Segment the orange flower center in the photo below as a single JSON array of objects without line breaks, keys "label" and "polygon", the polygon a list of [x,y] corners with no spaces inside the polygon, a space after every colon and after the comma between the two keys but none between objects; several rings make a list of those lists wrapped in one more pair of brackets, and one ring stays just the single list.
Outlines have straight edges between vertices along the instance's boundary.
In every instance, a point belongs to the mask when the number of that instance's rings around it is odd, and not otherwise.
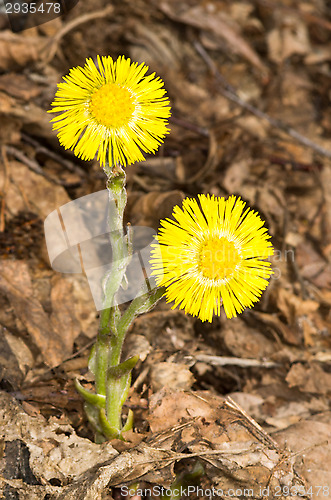
[{"label": "orange flower center", "polygon": [[219,238],[215,237],[204,243],[199,253],[199,271],[206,277],[215,280],[229,278],[234,272],[237,265],[241,262],[242,258],[240,253],[236,248],[233,242],[227,240],[224,236]]},{"label": "orange flower center", "polygon": [[132,95],[129,90],[114,83],[106,83],[92,94],[91,100],[89,104],[89,111],[99,124],[112,128],[120,128],[128,123],[132,117],[135,107]]}]

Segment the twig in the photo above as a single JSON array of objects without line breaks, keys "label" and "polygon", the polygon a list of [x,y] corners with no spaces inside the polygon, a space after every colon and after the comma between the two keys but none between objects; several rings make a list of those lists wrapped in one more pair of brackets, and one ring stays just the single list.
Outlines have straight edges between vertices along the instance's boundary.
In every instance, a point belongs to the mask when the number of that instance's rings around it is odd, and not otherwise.
[{"label": "twig", "polygon": [[2,190],[0,193],[1,199],[1,204],[0,225],[0,232],[4,232],[5,228],[5,215],[6,203],[5,199],[6,195],[6,192],[8,188],[9,180],[9,173],[10,169],[8,160],[6,152],[5,146],[2,146],[1,151],[1,153],[3,160],[5,168],[5,175]]},{"label": "twig", "polygon": [[[220,449],[203,451],[191,453],[178,453],[168,450],[169,449],[155,448],[159,451],[162,451],[169,454],[168,456],[162,457],[155,459],[148,460],[140,463],[140,465],[168,461],[175,461],[184,459],[188,458],[199,457],[204,457],[222,455],[234,455],[239,456],[243,455],[248,452],[251,453],[257,451],[264,451],[265,446],[257,445],[254,443],[253,445],[249,445],[246,449],[241,447],[236,448]],[[276,449],[278,453],[282,452],[277,444]],[[268,443],[269,445],[272,443]]]},{"label": "twig", "polygon": [[38,175],[42,176],[51,182],[62,186],[63,182],[51,176],[43,171],[43,170],[37,162],[31,159],[26,156],[20,151],[14,147],[6,145],[5,148],[7,153],[11,155],[15,158],[20,161],[24,164],[31,170]]},{"label": "twig", "polygon": [[142,384],[146,378],[150,369],[151,368],[147,367],[142,371],[141,371],[139,375],[132,385],[130,389],[129,394],[133,393],[138,387],[142,385]]},{"label": "twig", "polygon": [[196,133],[203,136],[207,137],[209,136],[209,132],[206,128],[198,126],[185,120],[184,119],[172,116],[171,118],[170,116],[169,122]]},{"label": "twig", "polygon": [[259,118],[266,120],[272,126],[284,132],[305,146],[309,147],[318,153],[326,157],[331,158],[331,151],[324,148],[325,147],[320,146],[285,123],[277,119],[271,117],[267,114],[250,104],[241,99],[229,85],[225,81],[223,76],[219,72],[215,64],[202,46],[198,41],[194,41],[193,44],[197,52],[204,61],[220,85],[220,93],[225,97],[253,114]]},{"label": "twig", "polygon": [[297,8],[293,8],[282,5],[281,6],[279,2],[275,2],[267,0],[254,0],[258,3],[266,6],[273,10],[280,10],[286,12],[292,13],[301,17],[306,21],[311,24],[318,25],[326,29],[331,30],[331,23],[326,19],[321,18],[317,16],[301,10]]},{"label": "twig", "polygon": [[288,245],[290,250],[292,250],[294,257],[293,259],[290,259],[295,276],[300,285],[301,291],[301,293],[303,300],[307,300],[309,297],[309,293],[306,288],[303,277],[301,275],[299,268],[297,264],[295,253],[295,247]]},{"label": "twig", "polygon": [[102,18],[112,13],[114,9],[112,5],[108,5],[106,8],[93,12],[82,15],[63,26],[54,37],[50,39],[50,43],[46,46],[47,52],[47,56],[44,57],[44,63],[48,63],[52,60],[55,55],[57,51],[59,42],[64,36],[77,27],[82,24],[97,18]]},{"label": "twig", "polygon": [[22,132],[21,135],[22,139],[27,143],[33,146],[37,152],[43,153],[52,159],[63,165],[66,169],[70,171],[78,174],[83,177],[87,177],[87,172],[80,167],[71,163],[69,160],[67,160],[60,155],[54,152],[43,146],[37,141],[26,134]]},{"label": "twig", "polygon": [[278,451],[280,451],[279,444],[267,433],[264,430],[255,420],[246,413],[247,412],[228,395],[226,398],[226,403],[230,408],[234,409],[240,413],[258,433],[258,435],[262,437],[264,441],[268,443],[268,445],[272,447]]},{"label": "twig", "polygon": [[95,341],[95,339],[92,340],[86,344],[80,349],[62,361],[57,365],[46,369],[40,374],[30,380],[28,384],[23,384],[23,388],[28,388],[41,381],[50,373],[51,373],[55,370],[60,368],[67,362],[76,358],[82,354],[86,350],[91,348]]},{"label": "twig", "polygon": [[254,359],[238,358],[234,357],[216,356],[201,354],[195,356],[196,360],[215,366],[224,366],[228,365],[244,367],[254,367],[271,368],[278,367],[280,364],[273,362]]},{"label": "twig", "polygon": [[314,172],[322,170],[322,164],[320,163],[307,163],[299,162],[294,159],[282,157],[280,157],[272,155],[267,158],[274,164],[277,164],[281,166],[283,166],[290,165],[294,171],[297,170],[297,171]]},{"label": "twig", "polygon": [[208,172],[213,171],[216,167],[218,159],[217,154],[218,145],[216,137],[214,132],[210,130],[209,137],[209,145],[208,156],[206,161],[202,168],[198,170],[195,174],[185,181],[187,184],[191,184],[197,181],[202,179],[206,176]]}]

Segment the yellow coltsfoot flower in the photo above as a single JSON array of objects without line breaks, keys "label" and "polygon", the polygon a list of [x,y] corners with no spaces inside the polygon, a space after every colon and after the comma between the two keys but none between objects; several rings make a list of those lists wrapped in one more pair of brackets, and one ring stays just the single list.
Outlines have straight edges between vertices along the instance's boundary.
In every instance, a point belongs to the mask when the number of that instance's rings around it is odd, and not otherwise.
[{"label": "yellow coltsfoot flower", "polygon": [[219,315],[222,303],[228,318],[232,318],[258,301],[263,291],[268,285],[268,279],[273,272],[270,267],[272,263],[261,260],[273,255],[273,247],[269,241],[270,237],[259,215],[249,208],[244,209],[246,203],[232,195],[228,199],[207,195],[198,195],[199,202],[194,199],[186,198],[183,202],[182,209],[178,206],[174,207],[173,216],[174,220],[168,219],[162,221],[157,239],[159,244],[154,245],[151,262],[157,285],[166,287],[166,301],[174,301],[174,309],[177,305],[187,313],[198,317],[203,321],[212,321],[213,314]]},{"label": "yellow coltsfoot flower", "polygon": [[107,158],[111,166],[119,162],[122,166],[144,160],[143,153],[151,153],[156,151],[169,131],[167,126],[170,113],[169,101],[161,79],[153,74],[145,77],[148,67],[144,64],[133,63],[122,55],[115,61],[109,56],[97,56],[97,66],[92,59],[87,59],[84,67],[75,67],[63,78],[65,82],[59,84],[51,112],[61,112],[52,121],[54,130],[58,130],[59,143],[67,149],[72,149],[76,155],[84,160],[91,160],[98,154],[97,159],[103,167]]}]

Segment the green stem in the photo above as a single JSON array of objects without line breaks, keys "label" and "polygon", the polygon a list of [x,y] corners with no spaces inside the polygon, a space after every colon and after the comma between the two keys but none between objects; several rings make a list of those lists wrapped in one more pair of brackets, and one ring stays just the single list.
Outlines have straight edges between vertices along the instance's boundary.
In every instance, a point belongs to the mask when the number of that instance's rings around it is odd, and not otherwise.
[{"label": "green stem", "polygon": [[112,264],[110,272],[105,278],[104,289],[104,308],[101,313],[100,326],[97,339],[96,356],[96,392],[106,396],[106,402],[105,417],[109,425],[117,430],[120,435],[121,428],[121,411],[124,401],[121,405],[122,385],[119,380],[113,380],[108,377],[108,368],[118,366],[120,361],[125,332],[118,332],[117,325],[120,318],[120,312],[116,300],[116,295],[119,290],[123,280],[128,262],[129,251],[127,238],[124,237],[123,224],[123,215],[127,197],[125,187],[125,173],[121,168],[116,166],[112,170],[106,171],[108,177],[107,182],[107,188],[109,192],[110,204],[108,216],[109,233],[112,250]]},{"label": "green stem", "polygon": [[112,265],[103,282],[104,300],[104,307],[100,314],[100,324],[95,345],[92,349],[89,361],[89,367],[95,378],[96,395],[84,389],[77,381],[76,386],[78,391],[85,400],[85,410],[90,421],[96,431],[99,440],[102,432],[106,439],[118,438],[123,439],[122,432],[131,429],[133,424],[133,414],[130,410],[125,424],[122,428],[121,414],[123,405],[128,395],[131,381],[131,373],[140,356],[135,356],[121,363],[121,357],[124,340],[129,327],[138,315],[151,309],[158,301],[164,293],[164,288],[151,290],[146,284],[144,289],[149,292],[136,297],[122,315],[116,302],[117,294],[124,282],[126,270],[132,255],[132,236],[129,228],[126,236],[124,235],[123,222],[123,216],[127,197],[125,187],[125,174],[121,167],[117,165],[111,168],[107,166],[105,170],[107,177],[107,188],[109,192],[110,204],[108,216],[109,234],[112,250]]}]

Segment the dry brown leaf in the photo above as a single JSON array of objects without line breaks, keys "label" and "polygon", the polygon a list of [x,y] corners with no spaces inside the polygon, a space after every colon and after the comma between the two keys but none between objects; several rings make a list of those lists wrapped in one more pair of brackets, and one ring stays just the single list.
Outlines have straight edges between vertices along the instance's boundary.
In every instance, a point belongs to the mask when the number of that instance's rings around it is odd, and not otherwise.
[{"label": "dry brown leaf", "polygon": [[42,91],[41,87],[36,84],[29,79],[26,75],[13,73],[7,73],[0,76],[0,89],[8,94],[13,97],[22,99],[27,101],[39,95]]},{"label": "dry brown leaf", "polygon": [[[162,301],[157,310],[152,311],[144,315],[138,316],[133,325],[133,332],[136,334],[144,335],[155,349],[164,351],[173,352],[175,344],[188,342],[192,345],[192,334],[193,322],[191,317],[180,310],[171,310],[167,304]],[[164,310],[159,310],[163,303]]]},{"label": "dry brown leaf", "polygon": [[296,250],[296,260],[302,277],[308,279],[315,285],[320,288],[326,288],[331,289],[331,266],[321,254],[316,251],[313,245],[310,241],[305,240],[305,241],[297,245]]},{"label": "dry brown leaf", "polygon": [[[273,417],[267,416],[265,418],[265,422],[279,430],[288,428],[292,425],[309,417],[319,411],[328,411],[329,408],[326,402],[321,399],[313,398],[308,402],[304,401],[302,402],[291,401],[284,405],[278,406]],[[267,405],[271,405],[271,397],[266,403]]]},{"label": "dry brown leaf", "polygon": [[298,17],[290,14],[287,14],[279,20],[280,27],[278,27],[269,32],[267,38],[269,53],[269,58],[274,62],[279,64],[283,62],[294,54],[306,55],[310,52],[311,48],[306,24]]},{"label": "dry brown leaf", "polygon": [[187,393],[161,390],[151,398],[151,413],[149,420],[152,429],[159,432],[152,441],[159,447],[173,449],[176,443],[185,443],[192,456],[197,456],[204,461],[205,473],[214,486],[226,490],[244,485],[254,491],[253,498],[261,498],[261,487],[269,486],[271,492],[282,483],[285,474],[288,486],[304,485],[303,481],[296,475],[291,464],[291,457],[284,451],[249,417],[233,402],[224,402],[220,397],[212,396],[206,392]]},{"label": "dry brown leaf", "polygon": [[[284,224],[284,211],[283,207],[286,206],[286,201],[282,189],[277,185],[263,186],[257,190],[258,205],[263,211],[263,218],[266,217],[266,225],[267,225],[271,235],[276,234],[278,230],[283,230]],[[276,266],[278,266],[277,260],[284,259],[283,256],[279,257],[279,253],[276,252],[274,256]]]},{"label": "dry brown leaf", "polygon": [[174,103],[178,110],[179,116],[190,116],[192,121],[195,119],[200,126],[208,126],[213,117],[219,118],[221,114],[224,117],[228,108],[228,104],[224,98],[212,98],[209,91],[199,85],[189,81],[174,72],[171,76],[168,86],[169,91],[174,95]]},{"label": "dry brown leaf", "polygon": [[[48,414],[53,407],[67,412],[78,411],[76,410],[83,411],[82,401],[80,396],[71,384],[67,389],[63,389],[63,383],[62,385],[57,381],[52,380],[49,384],[34,380],[29,380],[29,376],[33,376],[34,371],[33,373],[31,370],[24,382],[28,387],[23,387],[20,391],[20,395],[25,412],[26,411],[31,414],[32,407],[35,412],[43,413],[43,411]],[[60,370],[65,370],[65,364],[61,364]],[[86,370],[87,363],[87,359],[85,359],[84,367]]]},{"label": "dry brown leaf", "polygon": [[[0,91],[0,115],[5,120],[16,120],[20,125],[20,129],[28,126],[29,134],[34,134],[43,137],[55,139],[52,130],[52,126],[49,117],[44,109],[41,108],[28,99],[27,102],[23,102],[20,98],[17,99],[4,92]],[[16,89],[17,93],[21,90]],[[21,92],[25,92],[22,89]]]},{"label": "dry brown leaf", "polygon": [[[192,393],[179,392],[173,391],[169,388],[165,388],[152,395],[150,402],[150,413],[148,419],[152,432],[160,432],[166,429],[174,427],[179,424],[184,420],[191,420],[195,418],[203,418],[207,420],[215,419],[217,414],[214,408],[211,407],[208,401]],[[224,402],[224,398],[218,398],[219,405]]]},{"label": "dry brown leaf", "polygon": [[[327,243],[331,244],[331,191],[331,190],[327,187],[331,185],[331,165],[328,163],[326,163],[321,173],[321,183],[324,188],[325,212],[325,238]],[[331,245],[330,246],[330,254],[331,252]],[[329,255],[329,256],[331,260],[331,255]]]},{"label": "dry brown leaf", "polygon": [[0,92],[0,113],[3,114],[8,114],[16,104],[16,103],[15,99],[4,92]]},{"label": "dry brown leaf", "polygon": [[[5,192],[6,209],[10,215],[16,215],[22,211],[28,210],[39,215],[41,219],[45,219],[52,211],[70,201],[68,194],[62,186],[56,185],[37,174],[21,163],[16,161],[8,161],[10,181],[6,194]],[[0,185],[3,185],[5,172],[0,169]]]},{"label": "dry brown leaf", "polygon": [[40,351],[44,362],[49,366],[56,366],[72,354],[73,338],[69,336],[70,332],[66,331],[54,331],[51,321],[39,302],[34,296],[28,266],[25,262],[16,260],[0,261],[0,288],[2,292],[6,294],[14,310],[17,320],[24,325],[34,344]]},{"label": "dry brown leaf", "polygon": [[[61,493],[63,487],[55,487],[51,484],[56,478],[57,484],[66,484],[79,476],[103,461],[116,457],[118,453],[113,449],[110,443],[99,445],[95,444],[88,440],[77,436],[71,427],[59,419],[51,419],[48,423],[42,415],[29,416],[18,403],[18,402],[7,393],[1,392],[0,405],[0,417],[5,434],[5,454],[6,460],[2,460],[1,464],[0,497],[4,490],[9,488],[10,480],[20,480],[19,484],[11,487],[26,494],[18,498],[43,498],[46,493],[54,494]],[[35,491],[29,487],[34,484],[40,486],[35,486]],[[9,449],[11,452],[8,457]],[[69,496],[65,498],[74,498]]]},{"label": "dry brown leaf", "polygon": [[277,287],[277,305],[287,320],[288,325],[293,328],[298,325],[298,319],[303,316],[308,316],[319,308],[318,302],[311,300],[304,300],[298,296],[294,294],[291,290],[281,287]]},{"label": "dry brown leaf", "polygon": [[240,29],[237,23],[223,12],[219,11],[209,11],[204,5],[194,6],[190,8],[172,0],[162,1],[160,5],[161,10],[170,18],[210,32],[217,39],[227,42],[232,52],[239,54],[245,58],[253,65],[261,71],[264,76],[268,75],[269,71],[257,54],[241,34]]},{"label": "dry brown leaf", "polygon": [[23,381],[28,369],[33,366],[33,358],[30,351],[22,339],[12,334],[4,327],[0,326],[0,380],[4,383],[10,384],[14,390],[18,390],[18,389]]},{"label": "dry brown leaf", "polygon": [[[14,494],[20,493],[19,498],[38,500],[48,493],[53,500],[76,500],[82,498],[89,500],[102,500],[110,487],[137,480],[156,468],[164,471],[164,467],[170,467],[169,477],[172,483],[174,477],[171,471],[179,453],[156,449],[143,443],[134,448],[119,454],[108,441],[100,445],[77,436],[70,425],[54,418],[47,422],[40,414],[30,417],[11,395],[2,392],[0,400],[0,418],[5,430],[5,458],[0,465],[0,495],[9,490]],[[55,482],[60,486],[52,486]]]},{"label": "dry brown leaf", "polygon": [[226,347],[233,356],[256,359],[268,358],[271,354],[275,352],[275,343],[255,329],[247,326],[241,318],[235,318],[230,322],[226,322],[222,328],[220,334],[219,334]]},{"label": "dry brown leaf", "polygon": [[[55,36],[51,37],[30,36],[23,32],[23,34],[17,34],[7,30],[0,32],[0,71],[9,70],[24,67],[40,61],[45,63],[50,61],[54,56],[58,48],[58,44],[63,36],[78,26],[94,19],[105,17],[113,12],[113,5],[107,5],[104,9],[84,14],[69,22],[56,32]],[[59,22],[55,19],[55,23]]]},{"label": "dry brown leaf", "polygon": [[307,482],[306,488],[300,490],[304,493],[310,491],[309,499],[317,496],[317,491],[321,491],[321,498],[329,499],[331,490],[331,470],[330,466],[331,460],[331,451],[330,440],[331,430],[330,411],[324,414],[329,419],[324,422],[323,414],[314,416],[308,420],[300,422],[283,431],[277,433],[276,438],[278,442],[291,452],[295,453],[293,460],[296,471],[303,476]]},{"label": "dry brown leaf", "polygon": [[123,359],[127,359],[137,354],[139,354],[140,361],[145,361],[145,360],[152,349],[150,344],[146,338],[142,335],[131,334],[126,337],[125,344],[123,347]]},{"label": "dry brown leaf", "polygon": [[[15,118],[6,116],[4,115],[0,115],[0,144],[5,144],[7,143],[14,144],[18,143],[21,137],[20,131],[22,126],[19,120]],[[0,174],[1,176],[1,169]]]},{"label": "dry brown leaf", "polygon": [[151,66],[156,69],[161,68],[165,70],[171,68],[178,71],[181,46],[179,41],[173,36],[165,26],[158,25],[156,29],[153,23],[146,25],[146,23],[140,23],[137,18],[127,36],[133,43],[130,49],[130,54],[133,60],[143,60],[149,66]]},{"label": "dry brown leaf", "polygon": [[151,365],[151,383],[154,391],[158,391],[163,387],[170,387],[174,390],[189,390],[192,386],[195,381],[193,374],[185,364],[165,362],[162,362]]},{"label": "dry brown leaf", "polygon": [[292,366],[286,377],[286,380],[290,387],[298,387],[303,392],[313,393],[325,395],[331,393],[331,375],[322,369],[319,363],[310,363],[308,366],[301,363],[297,363]]},{"label": "dry brown leaf", "polygon": [[63,277],[57,273],[52,277],[51,284],[51,300],[52,312],[50,316],[51,325],[56,335],[61,338],[64,345],[65,352],[70,354],[72,353],[73,343],[80,333],[81,329],[75,314],[75,307],[73,307],[73,295],[72,297],[73,287],[71,281]]},{"label": "dry brown leaf", "polygon": [[[236,120],[236,124],[243,128],[244,130],[249,132],[249,134],[261,140],[266,138],[269,131],[269,125],[264,121],[257,117],[253,115],[249,115],[247,116],[240,117]],[[247,162],[247,157],[246,160]]]},{"label": "dry brown leaf", "polygon": [[98,321],[95,306],[86,276],[82,274],[70,274],[67,279],[71,281],[72,285],[72,290],[70,300],[70,304],[75,304],[74,309],[76,318],[79,322],[81,330],[84,334],[84,335],[90,339],[94,338],[98,329],[99,319]]},{"label": "dry brown leaf", "polygon": [[290,344],[297,345],[301,344],[300,332],[296,329],[291,328],[282,322],[278,317],[268,314],[260,312],[255,310],[252,314],[267,325],[275,329],[278,334],[279,332],[284,341],[288,342]]},{"label": "dry brown leaf", "polygon": [[177,190],[166,192],[152,191],[144,195],[131,193],[130,195],[127,210],[127,217],[130,221],[132,225],[140,225],[149,226],[155,229],[158,229],[160,220],[171,216],[174,206],[179,204],[180,205],[185,196],[184,192]]},{"label": "dry brown leaf", "polygon": [[23,67],[29,64],[35,63],[40,58],[40,54],[45,48],[49,40],[41,37],[29,37],[16,34],[9,30],[6,30],[0,33],[0,70],[3,71],[10,70]]},{"label": "dry brown leaf", "polygon": [[323,63],[327,61],[330,61],[331,57],[331,44],[328,44],[324,46],[320,45],[316,47],[312,47],[310,51],[308,53],[305,58],[305,64],[309,65],[313,65]]}]

